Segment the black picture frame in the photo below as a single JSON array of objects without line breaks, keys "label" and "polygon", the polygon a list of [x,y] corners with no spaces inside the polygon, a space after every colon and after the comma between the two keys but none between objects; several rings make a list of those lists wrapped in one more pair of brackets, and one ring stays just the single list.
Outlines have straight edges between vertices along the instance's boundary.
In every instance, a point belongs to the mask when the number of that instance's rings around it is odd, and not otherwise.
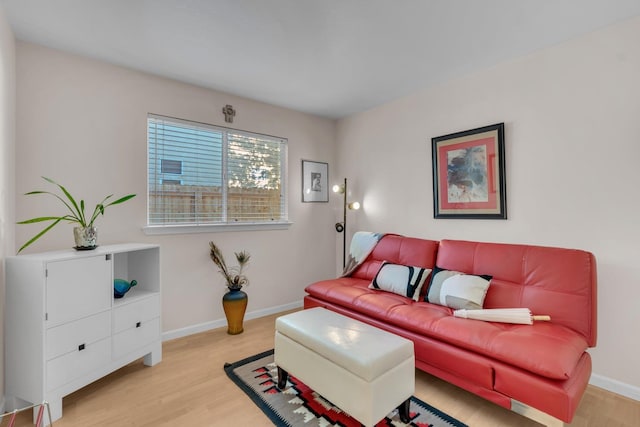
[{"label": "black picture frame", "polygon": [[328,182],[328,163],[308,160],[302,160],[302,202],[309,203],[324,203],[329,201]]},{"label": "black picture frame", "polygon": [[435,218],[482,219],[507,219],[505,164],[504,122],[432,138],[433,204]]}]

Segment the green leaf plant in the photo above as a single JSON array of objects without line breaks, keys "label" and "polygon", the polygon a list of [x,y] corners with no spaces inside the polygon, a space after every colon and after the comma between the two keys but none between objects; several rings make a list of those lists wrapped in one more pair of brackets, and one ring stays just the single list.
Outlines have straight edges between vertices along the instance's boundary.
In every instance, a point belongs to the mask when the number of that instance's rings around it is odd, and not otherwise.
[{"label": "green leaf plant", "polygon": [[81,199],[79,205],[66,188],[53,180],[43,176],[43,179],[59,188],[63,194],[64,198],[60,195],[49,191],[36,190],[24,194],[27,195],[48,194],[58,199],[68,209],[69,213],[62,216],[46,216],[33,218],[26,220],[17,222],[17,224],[28,224],[51,221],[49,225],[25,243],[18,251],[19,253],[40,238],[60,222],[65,220],[69,223],[76,223],[81,227],[92,227],[98,216],[103,215],[106,208],[110,206],[120,204],[136,196],[134,194],[130,194],[111,202],[107,203],[114,195],[109,195],[96,205],[91,216],[87,219],[85,212],[85,201]]}]

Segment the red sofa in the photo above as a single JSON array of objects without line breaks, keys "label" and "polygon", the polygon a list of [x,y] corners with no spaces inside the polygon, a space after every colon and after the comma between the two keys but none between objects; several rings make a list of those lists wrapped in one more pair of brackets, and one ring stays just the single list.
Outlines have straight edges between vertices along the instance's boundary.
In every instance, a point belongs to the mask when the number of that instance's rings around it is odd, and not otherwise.
[{"label": "red sofa", "polygon": [[[351,276],[316,282],[305,288],[304,308],[320,306],[360,320],[410,339],[414,342],[416,367],[502,406],[546,424],[561,424],[572,420],[591,375],[591,359],[587,349],[596,345],[596,286],[597,282],[595,258],[591,253],[579,250],[523,245],[446,240],[436,241],[386,234]],[[483,308],[528,308],[535,314],[551,315],[551,321],[524,325],[488,322],[453,317],[451,308],[375,289],[368,288],[384,261],[432,269],[436,267],[472,274],[492,276]]]}]

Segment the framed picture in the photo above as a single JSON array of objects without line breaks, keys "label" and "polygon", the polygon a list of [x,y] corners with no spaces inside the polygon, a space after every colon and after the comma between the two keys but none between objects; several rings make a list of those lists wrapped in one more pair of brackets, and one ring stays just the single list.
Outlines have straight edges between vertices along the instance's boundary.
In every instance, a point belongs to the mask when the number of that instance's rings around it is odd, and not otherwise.
[{"label": "framed picture", "polygon": [[433,189],[434,205],[434,218],[507,219],[504,147],[504,123],[497,124],[443,136],[432,138]]},{"label": "framed picture", "polygon": [[302,160],[302,202],[329,202],[328,184],[328,163],[318,162],[306,160]]}]

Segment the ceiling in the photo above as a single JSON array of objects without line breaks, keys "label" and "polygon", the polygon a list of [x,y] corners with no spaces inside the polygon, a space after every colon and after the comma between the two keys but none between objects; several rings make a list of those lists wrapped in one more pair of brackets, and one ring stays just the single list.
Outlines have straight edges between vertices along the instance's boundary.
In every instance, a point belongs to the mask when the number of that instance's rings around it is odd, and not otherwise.
[{"label": "ceiling", "polygon": [[640,15],[640,0],[0,0],[17,38],[209,88],[329,118],[338,118],[369,109],[411,93],[567,40],[615,22]]}]

